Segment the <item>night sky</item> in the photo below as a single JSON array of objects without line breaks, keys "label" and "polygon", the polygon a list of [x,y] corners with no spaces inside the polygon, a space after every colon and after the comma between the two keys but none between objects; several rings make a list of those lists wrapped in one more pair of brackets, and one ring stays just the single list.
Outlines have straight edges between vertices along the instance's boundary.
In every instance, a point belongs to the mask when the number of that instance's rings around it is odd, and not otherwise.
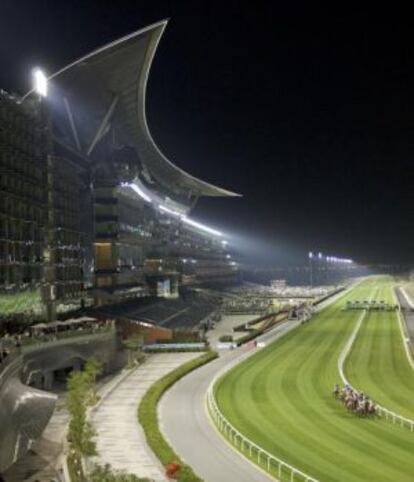
[{"label": "night sky", "polygon": [[2,0],[0,21],[0,88],[25,93],[30,83],[30,68],[40,64],[50,73],[101,45],[161,19],[171,18],[153,63],[148,90],[148,117],[153,136],[166,155],[181,168],[212,183],[243,194],[243,199],[201,199],[193,215],[231,234],[252,263],[271,265],[283,262],[304,263],[309,249],[355,259],[360,262],[414,263],[414,90],[414,29],[405,19],[410,19],[409,13],[364,9],[335,11],[315,6],[314,2],[276,2],[146,1]]}]

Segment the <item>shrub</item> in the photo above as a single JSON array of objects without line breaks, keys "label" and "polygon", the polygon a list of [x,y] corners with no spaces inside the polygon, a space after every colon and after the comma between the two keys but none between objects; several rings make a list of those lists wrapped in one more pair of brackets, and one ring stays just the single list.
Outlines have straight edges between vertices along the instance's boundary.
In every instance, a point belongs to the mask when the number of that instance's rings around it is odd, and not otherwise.
[{"label": "shrub", "polygon": [[126,473],[122,471],[118,471],[113,469],[108,463],[103,466],[97,464],[94,467],[93,471],[89,474],[88,479],[89,482],[152,482],[147,478],[141,478],[133,474]]},{"label": "shrub", "polygon": [[91,357],[86,363],[83,371],[75,371],[71,373],[68,379],[68,391],[66,403],[70,417],[69,425],[69,429],[67,437],[69,443],[70,455],[68,458],[68,464],[72,482],[80,481],[84,479],[82,464],[82,458],[97,455],[96,444],[93,439],[95,433],[91,424],[87,419],[87,409],[96,402],[96,395],[94,389],[94,384],[101,369],[101,363]]},{"label": "shrub", "polygon": [[155,454],[164,466],[172,462],[176,462],[180,464],[181,468],[176,479],[181,482],[203,482],[193,471],[192,468],[183,463],[164,438],[161,432],[158,424],[157,409],[157,405],[164,392],[182,377],[197,368],[217,358],[217,353],[211,351],[202,355],[196,359],[190,361],[179,367],[156,382],[151,386],[142,399],[138,409],[138,418],[140,423],[143,428],[148,443]]},{"label": "shrub", "polygon": [[239,346],[243,344],[256,338],[264,332],[261,330],[251,330],[251,332],[246,335],[242,337],[237,340],[237,346]]}]

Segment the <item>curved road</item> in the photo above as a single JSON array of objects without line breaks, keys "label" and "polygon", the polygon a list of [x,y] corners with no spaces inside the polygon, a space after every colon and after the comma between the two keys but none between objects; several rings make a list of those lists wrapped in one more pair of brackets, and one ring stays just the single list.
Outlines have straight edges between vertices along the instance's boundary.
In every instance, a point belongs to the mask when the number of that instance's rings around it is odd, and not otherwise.
[{"label": "curved road", "polygon": [[[242,347],[224,354],[218,359],[200,368],[181,379],[164,395],[159,405],[159,414],[161,429],[170,443],[181,457],[187,463],[207,482],[226,482],[230,481],[245,482],[267,482],[274,479],[263,472],[233,449],[216,431],[209,419],[205,405],[205,397],[207,389],[217,372],[236,359],[244,357],[247,351],[255,349],[246,347]],[[272,341],[296,326],[298,322],[285,322],[261,337],[260,341]]]},{"label": "curved road", "polygon": [[[261,470],[229,445],[216,430],[210,421],[205,404],[205,398],[208,387],[217,373],[229,364],[233,364],[237,359],[245,357],[247,352],[255,349],[247,347],[241,347],[233,351],[222,354],[220,358],[192,372],[181,379],[162,397],[158,410],[161,429],[169,442],[186,463],[190,465],[198,475],[208,482],[226,482],[230,481],[245,482],[268,482],[274,479]],[[258,340],[270,343],[295,327],[299,322],[283,322],[267,333],[261,336]],[[320,304],[318,310],[333,302],[351,288],[351,287]]]}]

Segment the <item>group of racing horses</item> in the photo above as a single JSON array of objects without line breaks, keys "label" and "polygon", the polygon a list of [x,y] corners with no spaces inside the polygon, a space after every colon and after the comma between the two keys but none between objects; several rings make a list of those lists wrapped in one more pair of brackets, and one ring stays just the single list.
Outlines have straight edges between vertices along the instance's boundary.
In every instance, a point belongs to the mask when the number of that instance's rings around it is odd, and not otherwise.
[{"label": "group of racing horses", "polygon": [[375,403],[367,396],[362,392],[358,392],[351,387],[350,385],[346,384],[344,388],[340,388],[338,384],[336,384],[333,391],[333,395],[338,399],[343,402],[348,411],[352,412],[360,416],[375,416],[377,413],[377,408]]}]

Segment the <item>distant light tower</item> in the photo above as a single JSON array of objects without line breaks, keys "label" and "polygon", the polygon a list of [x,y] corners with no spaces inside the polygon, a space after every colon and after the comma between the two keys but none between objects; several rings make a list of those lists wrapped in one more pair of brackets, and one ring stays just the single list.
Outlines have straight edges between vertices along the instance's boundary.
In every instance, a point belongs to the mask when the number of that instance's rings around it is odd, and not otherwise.
[{"label": "distant light tower", "polygon": [[313,266],[312,261],[314,256],[312,251],[309,251],[308,256],[309,262],[310,280],[310,286],[312,289],[313,285]]}]

